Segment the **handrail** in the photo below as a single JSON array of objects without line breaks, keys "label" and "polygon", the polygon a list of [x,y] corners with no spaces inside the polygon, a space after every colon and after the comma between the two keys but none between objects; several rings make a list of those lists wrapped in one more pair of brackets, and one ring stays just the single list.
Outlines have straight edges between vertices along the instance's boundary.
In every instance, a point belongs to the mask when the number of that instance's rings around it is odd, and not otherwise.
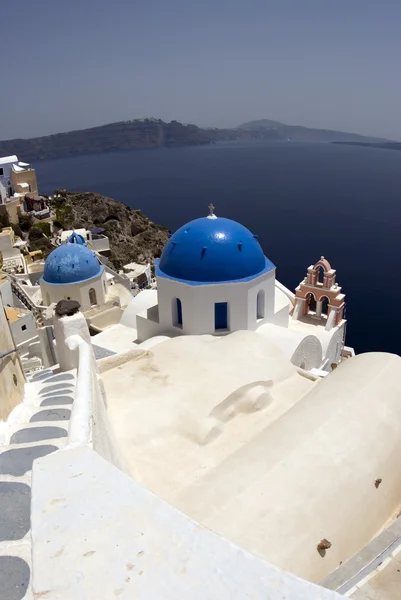
[{"label": "handrail", "polygon": [[1,354],[0,355],[0,359],[1,359],[15,352],[17,352],[17,349],[13,349],[5,353]]},{"label": "handrail", "polygon": [[29,310],[33,313],[38,325],[41,326],[43,325],[43,317],[41,308],[36,305],[25,291],[20,283],[16,277],[10,274],[11,287],[13,292],[25,306]]},{"label": "handrail", "polygon": [[66,339],[66,344],[70,350],[78,352],[77,377],[75,392],[75,398],[72,406],[68,437],[68,447],[91,444],[92,440],[92,416],[93,412],[92,401],[92,358],[90,346],[79,335],[75,334]]}]

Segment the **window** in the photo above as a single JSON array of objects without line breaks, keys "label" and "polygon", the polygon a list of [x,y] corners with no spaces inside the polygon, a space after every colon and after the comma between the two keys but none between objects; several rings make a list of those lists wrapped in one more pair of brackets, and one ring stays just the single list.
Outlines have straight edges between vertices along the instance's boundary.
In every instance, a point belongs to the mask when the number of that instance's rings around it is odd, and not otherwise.
[{"label": "window", "polygon": [[182,327],[183,322],[182,315],[182,304],[180,299],[178,298],[173,298],[172,303],[172,321],[173,325],[180,327]]},{"label": "window", "polygon": [[4,175],[4,168],[1,168],[0,166],[0,177],[3,177]]},{"label": "window", "polygon": [[27,326],[26,325],[22,325],[21,330],[24,331],[26,330]]},{"label": "window", "polygon": [[89,299],[91,306],[93,306],[97,304],[96,292],[94,288],[90,288],[89,293]]},{"label": "window", "polygon": [[215,304],[215,330],[223,330],[228,329],[228,302],[220,302]]},{"label": "window", "polygon": [[260,290],[257,295],[257,319],[263,319],[265,315],[265,294],[264,290]]}]

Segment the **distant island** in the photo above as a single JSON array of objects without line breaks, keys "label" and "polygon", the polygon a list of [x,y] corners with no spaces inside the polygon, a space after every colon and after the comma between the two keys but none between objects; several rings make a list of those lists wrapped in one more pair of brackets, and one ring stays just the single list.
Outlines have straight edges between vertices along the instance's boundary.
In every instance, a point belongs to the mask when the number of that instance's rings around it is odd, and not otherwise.
[{"label": "distant island", "polygon": [[165,122],[154,117],[113,123],[91,128],[27,139],[19,138],[0,142],[0,156],[12,155],[16,154],[31,162],[43,159],[65,158],[71,156],[146,148],[191,146],[229,141],[252,140],[334,142],[354,142],[373,143],[388,142],[386,140],[362,136],[350,133],[288,125],[275,121],[265,119],[249,122],[232,129],[201,128],[193,124],[184,124],[177,121]]},{"label": "distant island", "polygon": [[401,150],[401,142],[388,142],[376,143],[368,142],[348,141],[335,141],[332,143],[338,144],[353,145],[370,147],[382,149],[395,150]]}]

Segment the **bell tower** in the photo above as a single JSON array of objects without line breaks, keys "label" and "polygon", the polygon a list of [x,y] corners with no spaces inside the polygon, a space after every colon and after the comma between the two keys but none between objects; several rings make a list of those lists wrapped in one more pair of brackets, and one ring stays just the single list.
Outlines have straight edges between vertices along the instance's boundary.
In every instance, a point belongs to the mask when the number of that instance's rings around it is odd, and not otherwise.
[{"label": "bell tower", "polygon": [[295,291],[295,303],[292,318],[298,320],[307,320],[318,321],[325,326],[326,331],[330,331],[334,327],[339,325],[344,320],[345,296],[341,291],[342,288],[336,282],[336,272],[331,266],[329,262],[322,256],[318,262],[308,267],[307,274],[303,281],[299,284]]}]

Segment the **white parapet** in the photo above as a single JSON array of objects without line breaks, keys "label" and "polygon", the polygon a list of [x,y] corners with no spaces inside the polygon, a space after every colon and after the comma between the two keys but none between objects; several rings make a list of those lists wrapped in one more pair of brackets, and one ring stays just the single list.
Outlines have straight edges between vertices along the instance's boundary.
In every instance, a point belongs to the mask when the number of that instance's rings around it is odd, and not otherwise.
[{"label": "white parapet", "polygon": [[33,594],[35,598],[46,596],[46,600],[94,600],[117,598],[123,600],[175,600],[187,598],[194,600],[244,600],[252,598],[275,600],[337,600],[342,596],[289,574],[256,557],[188,518],[119,470],[88,447],[83,446],[57,453],[35,461],[33,471],[32,505],[33,575]]}]

